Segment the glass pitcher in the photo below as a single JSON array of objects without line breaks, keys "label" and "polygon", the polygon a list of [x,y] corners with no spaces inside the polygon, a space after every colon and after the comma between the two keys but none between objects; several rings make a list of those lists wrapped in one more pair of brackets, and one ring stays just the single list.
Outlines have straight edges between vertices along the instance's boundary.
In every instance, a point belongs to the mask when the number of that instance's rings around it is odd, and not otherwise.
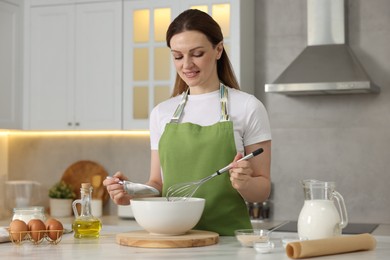
[{"label": "glass pitcher", "polygon": [[27,207],[35,206],[37,204],[41,201],[41,185],[39,182],[27,180],[17,180],[15,181],[7,181],[5,186],[6,190],[6,203],[9,209]]},{"label": "glass pitcher", "polygon": [[[341,235],[342,229],[348,225],[347,213],[343,197],[336,191],[334,182],[327,182],[315,180],[304,180],[302,182],[305,200],[298,219],[298,234],[301,239],[318,239],[331,237]],[[340,210],[336,210],[335,201],[337,202],[338,208]]]}]

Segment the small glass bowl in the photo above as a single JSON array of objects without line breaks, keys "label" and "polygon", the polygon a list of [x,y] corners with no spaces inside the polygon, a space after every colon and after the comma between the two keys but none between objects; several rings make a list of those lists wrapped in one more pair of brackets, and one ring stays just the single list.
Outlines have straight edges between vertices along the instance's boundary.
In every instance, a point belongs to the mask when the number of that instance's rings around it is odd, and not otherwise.
[{"label": "small glass bowl", "polygon": [[26,224],[32,219],[39,219],[43,221],[45,221],[46,220],[45,211],[44,207],[37,206],[34,206],[30,207],[25,207],[15,208],[13,209],[13,213],[12,220],[19,219],[19,220],[23,220]]},{"label": "small glass bowl", "polygon": [[273,242],[269,241],[265,242],[254,242],[253,245],[254,249],[259,253],[260,253],[264,254],[269,253],[275,248],[275,244]]},{"label": "small glass bowl", "polygon": [[253,247],[255,242],[256,243],[268,243],[269,241],[269,230],[263,229],[243,229],[239,230],[236,230],[235,233],[236,239],[240,242],[242,246],[247,247]]}]

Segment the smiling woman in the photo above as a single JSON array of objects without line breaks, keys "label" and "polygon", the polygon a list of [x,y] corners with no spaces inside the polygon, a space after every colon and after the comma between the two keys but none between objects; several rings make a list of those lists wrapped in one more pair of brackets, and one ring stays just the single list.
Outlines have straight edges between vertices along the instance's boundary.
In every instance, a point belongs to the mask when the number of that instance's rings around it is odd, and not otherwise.
[{"label": "smiling woman", "polygon": [[[156,188],[163,196],[167,195],[168,188],[178,183],[184,183],[202,179],[229,164],[229,174],[225,174],[206,183],[197,189],[193,197],[206,199],[205,208],[200,220],[195,228],[219,233],[221,235],[233,235],[235,229],[252,228],[245,201],[265,201],[270,194],[270,160],[271,136],[268,115],[262,103],[252,95],[242,92],[236,79],[224,46],[222,30],[218,23],[207,13],[194,9],[188,9],[175,18],[168,28],[166,36],[166,42],[171,51],[173,61],[177,73],[172,98],[158,104],[152,111],[150,117],[151,161],[150,177],[147,184]],[[121,172],[117,172],[113,177],[104,181],[111,198],[118,204],[125,205],[130,203],[131,195],[125,192],[119,182],[127,179]],[[258,149],[265,150],[261,155],[247,160],[240,160],[245,154],[249,154]],[[226,218],[225,215],[234,215],[234,218]]]}]

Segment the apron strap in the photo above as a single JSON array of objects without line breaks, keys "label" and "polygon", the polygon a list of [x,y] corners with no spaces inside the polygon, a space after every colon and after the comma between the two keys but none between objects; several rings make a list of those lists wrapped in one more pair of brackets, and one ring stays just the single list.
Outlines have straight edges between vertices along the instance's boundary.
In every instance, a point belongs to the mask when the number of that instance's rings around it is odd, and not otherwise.
[{"label": "apron strap", "polygon": [[170,123],[179,123],[179,121],[185,106],[188,99],[188,95],[189,89],[188,87],[187,89],[184,93],[183,91],[182,99],[180,103],[176,109],[173,116],[170,121]]},{"label": "apron strap", "polygon": [[[228,90],[226,86],[224,84],[220,83],[220,97],[221,113],[220,122],[229,121],[229,116],[227,107],[228,99]],[[181,116],[185,106],[188,99],[189,88],[184,92],[183,93],[182,98],[180,103],[176,109],[170,121],[170,123],[179,123]]]},{"label": "apron strap", "polygon": [[228,90],[225,85],[221,83],[220,90],[220,97],[221,111],[221,115],[220,122],[229,121],[229,116],[227,107],[228,99]]}]

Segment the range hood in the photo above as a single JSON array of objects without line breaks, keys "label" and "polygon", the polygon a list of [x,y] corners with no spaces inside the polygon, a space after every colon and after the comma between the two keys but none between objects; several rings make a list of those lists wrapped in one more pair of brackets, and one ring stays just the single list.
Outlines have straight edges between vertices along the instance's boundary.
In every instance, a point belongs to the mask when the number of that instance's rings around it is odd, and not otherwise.
[{"label": "range hood", "polygon": [[282,73],[272,84],[265,84],[265,91],[290,95],[321,94],[338,94],[361,93],[377,93],[381,90],[371,80],[349,46],[345,42],[345,21],[344,0],[307,0],[308,32],[308,45],[303,51]]}]

